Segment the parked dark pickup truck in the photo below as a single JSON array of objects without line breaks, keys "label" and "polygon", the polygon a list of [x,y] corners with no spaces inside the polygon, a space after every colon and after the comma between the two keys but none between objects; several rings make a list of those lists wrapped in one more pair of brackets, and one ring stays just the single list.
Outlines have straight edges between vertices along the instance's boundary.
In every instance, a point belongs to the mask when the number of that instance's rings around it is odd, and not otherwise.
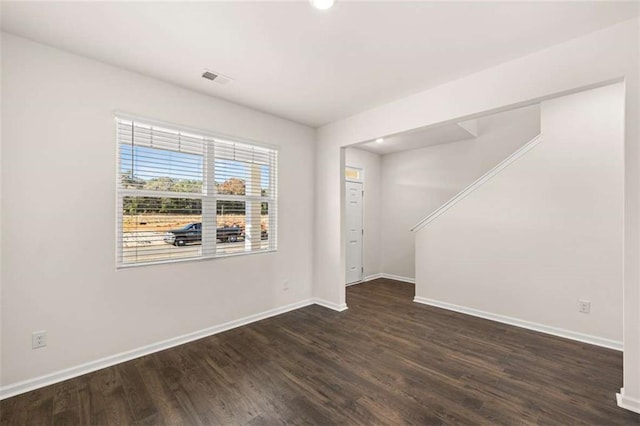
[{"label": "parked dark pickup truck", "polygon": [[[181,228],[167,231],[164,236],[164,242],[170,244],[177,246],[183,246],[189,243],[201,243],[202,237],[202,223],[191,223]],[[225,242],[236,242],[243,234],[243,229],[236,226],[234,227],[225,227],[217,228],[217,239],[224,243]]]}]

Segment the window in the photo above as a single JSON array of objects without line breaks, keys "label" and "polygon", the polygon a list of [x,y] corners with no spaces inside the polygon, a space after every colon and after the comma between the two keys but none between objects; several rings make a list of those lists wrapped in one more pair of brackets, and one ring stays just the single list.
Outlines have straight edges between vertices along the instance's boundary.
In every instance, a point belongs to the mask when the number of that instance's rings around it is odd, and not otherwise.
[{"label": "window", "polygon": [[119,267],[132,265],[270,251],[276,250],[277,172],[277,151],[273,149],[170,128],[117,117],[118,167],[117,172],[117,262]]},{"label": "window", "polygon": [[346,166],[345,169],[345,179],[349,181],[362,181],[362,169],[361,169],[354,167]]}]

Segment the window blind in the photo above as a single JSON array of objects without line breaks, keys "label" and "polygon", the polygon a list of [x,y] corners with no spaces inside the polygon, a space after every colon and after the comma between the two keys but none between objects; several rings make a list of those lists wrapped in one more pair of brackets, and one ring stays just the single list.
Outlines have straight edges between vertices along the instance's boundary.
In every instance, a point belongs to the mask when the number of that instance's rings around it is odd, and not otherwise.
[{"label": "window blind", "polygon": [[240,142],[225,140],[208,135],[121,118],[116,118],[118,154],[117,179],[117,252],[118,266],[124,266],[269,251],[277,248],[276,218],[277,214],[277,150]]}]

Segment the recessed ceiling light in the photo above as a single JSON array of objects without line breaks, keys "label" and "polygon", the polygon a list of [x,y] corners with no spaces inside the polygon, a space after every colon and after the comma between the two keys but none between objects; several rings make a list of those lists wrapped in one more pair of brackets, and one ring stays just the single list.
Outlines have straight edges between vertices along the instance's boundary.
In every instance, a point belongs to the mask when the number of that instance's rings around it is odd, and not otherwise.
[{"label": "recessed ceiling light", "polygon": [[321,10],[325,10],[331,8],[333,5],[335,0],[310,0],[310,3],[316,8]]},{"label": "recessed ceiling light", "polygon": [[384,138],[377,138],[376,141],[378,143],[382,143],[384,142]]}]

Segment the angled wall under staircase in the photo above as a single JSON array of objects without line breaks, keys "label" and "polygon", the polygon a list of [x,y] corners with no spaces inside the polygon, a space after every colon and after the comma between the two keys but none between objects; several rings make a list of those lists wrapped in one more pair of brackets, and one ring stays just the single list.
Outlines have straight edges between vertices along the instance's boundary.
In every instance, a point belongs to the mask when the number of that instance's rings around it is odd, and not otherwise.
[{"label": "angled wall under staircase", "polygon": [[[622,331],[623,213],[624,159],[623,155],[624,85],[619,83],[547,101],[541,104],[541,136],[523,150],[492,171],[417,226],[415,235],[416,301],[614,348],[621,349]],[[590,314],[578,312],[578,300],[590,301]]]},{"label": "angled wall under staircase", "polygon": [[395,277],[415,278],[415,255],[414,236],[410,230],[415,224],[522,146],[540,132],[540,116],[538,105],[503,112],[476,119],[475,137],[451,143],[446,143],[382,156],[380,187],[380,272]]}]

